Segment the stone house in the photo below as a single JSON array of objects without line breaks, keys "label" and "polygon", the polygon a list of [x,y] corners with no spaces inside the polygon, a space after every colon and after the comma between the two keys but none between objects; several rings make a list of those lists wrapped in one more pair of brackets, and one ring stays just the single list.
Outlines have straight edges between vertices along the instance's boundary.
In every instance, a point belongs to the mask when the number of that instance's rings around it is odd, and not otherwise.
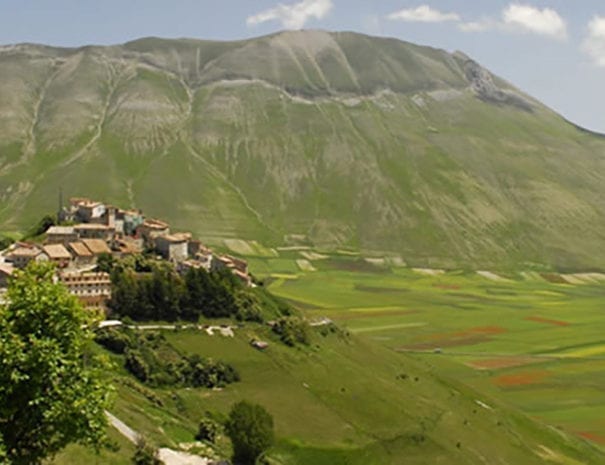
[{"label": "stone house", "polygon": [[228,255],[225,257],[230,260],[233,265],[235,269],[247,275],[248,273],[248,265],[247,261]]},{"label": "stone house", "polygon": [[111,297],[111,280],[108,273],[96,272],[86,272],[84,273],[60,273],[59,279],[68,289],[71,294],[75,296],[88,308],[106,308],[107,303]]},{"label": "stone house", "polygon": [[119,209],[116,213],[116,222],[122,221],[122,233],[126,235],[131,236],[135,235],[138,227],[144,223],[144,218],[141,212],[137,210],[123,210]]},{"label": "stone house", "polygon": [[220,271],[226,269],[232,270],[235,269],[235,265],[229,257],[222,255],[214,256],[212,260],[211,267],[211,271]]},{"label": "stone house", "polygon": [[142,239],[137,239],[130,236],[124,236],[119,238],[114,241],[112,247],[114,255],[121,257],[132,255],[137,255],[143,252],[144,245]]},{"label": "stone house", "polygon": [[161,236],[170,235],[170,229],[168,223],[155,219],[146,219],[142,224],[138,226],[137,233],[148,243],[153,245],[155,238]]},{"label": "stone house", "polygon": [[82,239],[81,241],[86,247],[93,255],[95,258],[95,262],[99,255],[106,254],[111,254],[112,252],[110,248],[104,240],[100,239]]},{"label": "stone house", "polygon": [[111,240],[115,233],[115,228],[103,224],[91,223],[83,223],[77,225],[73,227],[75,231],[80,239],[101,239],[105,241]]},{"label": "stone house", "polygon": [[24,243],[19,243],[9,253],[5,255],[6,261],[12,264],[16,268],[23,269],[32,261],[48,261],[49,259],[48,255],[40,249],[37,245]]},{"label": "stone house", "polygon": [[73,258],[73,262],[75,266],[79,267],[83,267],[93,265],[96,261],[96,257],[86,245],[82,242],[78,241],[79,242],[72,242],[67,245],[68,249],[71,253]]},{"label": "stone house", "polygon": [[89,200],[90,199],[79,199],[75,206],[76,206],[76,218],[85,223],[89,223],[99,219],[105,215],[106,211],[106,207],[103,203]]},{"label": "stone house", "polygon": [[155,237],[154,241],[156,250],[161,254],[164,259],[175,262],[179,262],[187,260],[188,256],[188,243],[191,238],[191,233],[177,233],[175,234],[164,235]]},{"label": "stone house", "polygon": [[73,227],[69,226],[51,226],[46,232],[46,244],[61,244],[66,245],[70,243],[78,240],[78,234]]},{"label": "stone house", "polygon": [[72,255],[63,244],[48,244],[43,246],[44,253],[48,256],[50,261],[54,262],[58,268],[65,268],[69,266],[72,260]]}]

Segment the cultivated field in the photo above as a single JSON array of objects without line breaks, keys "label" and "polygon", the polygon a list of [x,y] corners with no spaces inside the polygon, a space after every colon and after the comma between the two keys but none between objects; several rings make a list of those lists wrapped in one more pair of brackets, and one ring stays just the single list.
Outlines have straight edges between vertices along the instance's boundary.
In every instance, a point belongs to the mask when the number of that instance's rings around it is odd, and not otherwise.
[{"label": "cultivated field", "polygon": [[283,261],[259,260],[258,269],[261,273],[276,270],[269,288],[307,312],[312,317],[329,317],[359,336],[427,362],[438,371],[488,395],[506,401],[534,418],[605,447],[605,286],[600,275],[590,275],[595,279],[536,272],[512,273],[502,276],[493,273],[447,272],[378,267],[360,258],[333,257],[311,262],[318,272],[299,271],[285,277],[282,273],[293,269]]}]

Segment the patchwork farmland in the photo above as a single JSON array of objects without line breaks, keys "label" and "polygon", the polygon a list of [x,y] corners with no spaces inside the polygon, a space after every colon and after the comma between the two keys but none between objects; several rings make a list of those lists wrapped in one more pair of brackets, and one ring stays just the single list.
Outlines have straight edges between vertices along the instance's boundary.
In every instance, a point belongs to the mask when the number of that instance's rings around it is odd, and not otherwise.
[{"label": "patchwork farmland", "polygon": [[431,272],[387,265],[394,262],[385,259],[382,266],[357,256],[314,254],[322,258],[309,261],[317,271],[311,272],[296,266],[301,252],[291,252],[274,259],[262,258],[252,259],[253,272],[267,279],[271,291],[296,305],[312,318],[327,317],[337,322],[350,332],[377,342],[394,351],[405,352],[448,376],[492,397],[499,398],[544,423],[585,439],[596,445],[605,445],[605,335],[605,283],[602,275],[563,275],[551,272],[511,272],[504,274],[436,270]]}]

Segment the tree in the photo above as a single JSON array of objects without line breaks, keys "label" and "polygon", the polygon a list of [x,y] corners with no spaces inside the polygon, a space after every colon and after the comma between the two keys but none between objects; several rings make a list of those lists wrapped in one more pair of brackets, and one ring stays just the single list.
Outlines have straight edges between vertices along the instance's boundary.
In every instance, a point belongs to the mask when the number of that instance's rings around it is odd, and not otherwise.
[{"label": "tree", "polygon": [[252,465],[266,450],[270,448],[274,441],[273,420],[271,416],[262,406],[244,401],[235,404],[231,410],[226,425],[226,432],[231,440],[233,446],[234,454],[233,458],[235,463],[243,465]]},{"label": "tree", "polygon": [[204,418],[199,422],[198,432],[195,437],[196,440],[202,441],[206,441],[210,443],[215,443],[217,439],[220,434],[220,425],[213,420],[209,418]]},{"label": "tree", "polygon": [[158,450],[143,437],[139,437],[137,441],[135,454],[132,459],[132,463],[135,465],[161,465],[163,462],[159,459]]},{"label": "tree", "polygon": [[116,263],[112,254],[108,253],[103,253],[98,256],[97,261],[97,270],[101,272],[111,273]]},{"label": "tree", "polygon": [[279,335],[282,342],[289,346],[293,347],[298,343],[306,345],[310,345],[310,339],[308,325],[305,321],[300,318],[290,316],[292,317],[284,317],[279,319],[273,327],[273,331]]},{"label": "tree", "polygon": [[0,359],[2,363],[0,371],[0,456],[5,453],[2,463],[17,465],[39,465],[46,457],[52,457],[69,443],[76,442],[97,448],[106,442],[105,434],[107,423],[105,412],[108,402],[109,389],[102,381],[102,363],[89,349],[92,342],[91,317],[65,287],[54,282],[54,269],[52,265],[32,263],[25,271],[18,272],[11,281],[7,296],[8,303],[0,309]]}]

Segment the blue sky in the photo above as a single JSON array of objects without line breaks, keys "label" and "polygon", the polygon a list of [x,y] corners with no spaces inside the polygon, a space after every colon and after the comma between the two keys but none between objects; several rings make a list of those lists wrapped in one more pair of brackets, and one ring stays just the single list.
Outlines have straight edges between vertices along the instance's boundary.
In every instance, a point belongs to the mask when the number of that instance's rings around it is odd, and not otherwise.
[{"label": "blue sky", "polygon": [[119,0],[0,0],[0,44],[33,42],[64,46],[120,43],[144,36],[185,37],[225,40],[246,38],[288,28],[318,28],[332,30],[351,30],[376,35],[389,36],[446,49],[463,51],[496,73],[553,108],[574,122],[590,129],[605,131],[605,0],[599,0],[332,0]]}]

